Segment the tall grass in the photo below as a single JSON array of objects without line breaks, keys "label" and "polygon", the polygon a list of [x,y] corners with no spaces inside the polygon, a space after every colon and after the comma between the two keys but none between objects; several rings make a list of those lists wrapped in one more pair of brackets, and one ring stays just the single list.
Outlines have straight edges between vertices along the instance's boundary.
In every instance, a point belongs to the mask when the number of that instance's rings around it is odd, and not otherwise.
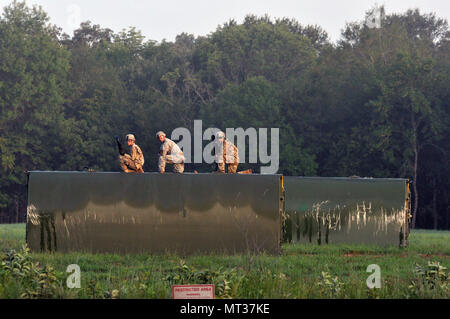
[{"label": "tall grass", "polygon": [[[284,244],[282,256],[263,255],[206,255],[182,256],[175,254],[153,255],[148,254],[126,255],[74,253],[67,254],[57,253],[31,253],[29,258],[38,263],[38,272],[48,272],[48,265],[54,269],[55,283],[49,283],[53,286],[52,294],[44,296],[55,298],[171,298],[171,285],[178,283],[214,283],[216,287],[216,297],[221,298],[420,298],[450,298],[449,278],[440,277],[438,285],[425,285],[423,276],[415,272],[416,266],[427,267],[429,260],[449,269],[450,243],[450,232],[442,231],[421,231],[412,231],[410,238],[410,246],[406,248],[353,244],[338,244],[321,246],[306,244]],[[0,298],[12,298],[21,297],[26,290],[31,288],[26,286],[39,287],[28,280],[21,282],[12,275],[6,273],[3,266],[0,270]],[[14,248],[19,254],[25,235],[25,225],[0,225],[0,248],[4,253]],[[368,264],[378,264],[381,269],[382,284],[380,289],[367,289],[366,280],[369,275],[366,271]],[[65,283],[67,276],[66,269],[69,264],[79,264],[81,271],[81,288],[68,289]],[[27,294],[25,297],[42,296],[38,294]]]}]

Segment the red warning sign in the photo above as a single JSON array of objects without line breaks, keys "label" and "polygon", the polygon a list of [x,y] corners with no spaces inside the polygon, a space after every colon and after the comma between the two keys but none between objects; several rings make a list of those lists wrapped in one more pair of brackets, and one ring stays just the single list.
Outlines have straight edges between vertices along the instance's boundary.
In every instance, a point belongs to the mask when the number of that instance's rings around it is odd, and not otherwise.
[{"label": "red warning sign", "polygon": [[215,294],[214,285],[212,284],[198,284],[196,285],[176,285],[172,286],[172,295],[173,299],[214,299]]}]

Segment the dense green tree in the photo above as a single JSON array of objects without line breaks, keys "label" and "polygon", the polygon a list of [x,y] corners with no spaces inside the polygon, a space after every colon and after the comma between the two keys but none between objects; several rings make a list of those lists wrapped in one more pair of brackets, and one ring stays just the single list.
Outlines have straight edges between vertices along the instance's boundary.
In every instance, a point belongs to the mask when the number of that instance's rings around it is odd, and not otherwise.
[{"label": "dense green tree", "polygon": [[[118,171],[117,154],[113,136],[134,133],[145,156],[145,171],[156,171],[159,143],[155,137],[156,131],[163,130],[169,134],[177,127],[193,128],[194,120],[203,119],[203,127],[234,128],[280,128],[280,152],[279,173],[290,175],[401,177],[413,179],[414,227],[449,228],[450,188],[450,35],[447,21],[432,14],[424,14],[416,10],[387,15],[382,7],[369,10],[363,20],[347,24],[339,41],[333,44],[320,26],[303,25],[294,19],[247,16],[241,24],[231,19],[208,35],[196,37],[185,33],[179,34],[173,42],[145,40],[140,31],[133,27],[117,32],[86,21],[71,35],[61,34],[60,29],[49,24],[47,15],[38,7],[29,8],[24,2],[13,1],[4,11],[0,23],[0,220],[6,214],[20,221],[25,209],[26,170],[80,170],[88,167],[97,170]],[[186,170],[210,171],[211,167],[205,164],[188,164]],[[240,165],[241,169],[251,168],[258,172],[263,163]],[[379,25],[370,22],[376,12],[380,13]]]},{"label": "dense green tree", "polygon": [[[362,62],[359,68],[365,71],[367,75],[373,74],[375,78],[375,88],[378,92],[376,97],[369,100],[363,107],[367,113],[370,123],[363,121],[365,125],[354,131],[359,136],[367,136],[368,153],[374,155],[381,160],[386,169],[386,175],[394,175],[412,178],[414,195],[412,225],[414,229],[419,201],[418,172],[421,153],[424,146],[439,140],[445,126],[445,115],[436,88],[441,77],[441,71],[434,68],[435,61],[434,57],[435,43],[442,41],[443,31],[424,32],[428,37],[420,30],[426,29],[441,30],[443,22],[432,15],[426,16],[419,23],[417,18],[418,12],[408,11],[406,15],[401,18],[395,15],[383,18],[381,27],[376,29],[366,27],[349,32],[357,42],[351,47],[356,59]],[[359,152],[361,143],[356,143],[354,148]],[[370,128],[370,134],[363,133],[366,128]],[[358,136],[352,136],[352,140],[358,141]],[[427,25],[418,28],[417,24]],[[434,35],[433,40],[429,37]]]},{"label": "dense green tree", "polygon": [[5,7],[0,22],[0,153],[1,161],[0,176],[0,207],[15,206],[17,211],[19,200],[23,202],[26,179],[25,172],[29,170],[61,169],[68,159],[64,155],[72,138],[70,134],[70,122],[64,116],[65,89],[67,88],[67,77],[69,69],[69,52],[59,45],[55,36],[60,32],[53,26],[49,25],[47,15],[38,7],[29,8],[23,3],[14,1],[11,5]]}]

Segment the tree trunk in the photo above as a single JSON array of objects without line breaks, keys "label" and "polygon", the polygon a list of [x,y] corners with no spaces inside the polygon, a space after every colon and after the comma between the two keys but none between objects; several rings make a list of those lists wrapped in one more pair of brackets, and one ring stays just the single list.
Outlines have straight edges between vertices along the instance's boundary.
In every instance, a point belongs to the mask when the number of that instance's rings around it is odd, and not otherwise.
[{"label": "tree trunk", "polygon": [[418,204],[419,196],[417,186],[417,175],[419,155],[420,150],[418,144],[417,138],[418,130],[418,125],[415,118],[413,110],[411,110],[410,113],[411,117],[411,121],[413,133],[413,148],[414,152],[413,175],[413,186],[414,198],[413,211],[412,216],[411,229],[415,229],[416,220],[417,216]]},{"label": "tree trunk", "polygon": [[436,230],[437,230],[438,222],[437,201],[437,195],[436,180],[437,179],[433,178],[433,229]]},{"label": "tree trunk", "polygon": [[413,176],[413,183],[414,199],[413,210],[411,228],[415,229],[416,218],[417,216],[418,202],[419,196],[417,188],[417,177],[418,157],[418,151],[417,147],[415,147],[414,158],[414,164],[413,171],[414,169]]},{"label": "tree trunk", "polygon": [[446,195],[447,199],[446,197],[447,200],[445,201],[446,205],[445,205],[447,212],[445,215],[444,213],[445,217],[445,229],[449,229],[448,221],[450,220],[450,210],[449,206],[450,208],[448,197],[448,195]]},{"label": "tree trunk", "polygon": [[16,217],[16,223],[20,222],[19,221],[19,202],[17,197],[15,200]]}]

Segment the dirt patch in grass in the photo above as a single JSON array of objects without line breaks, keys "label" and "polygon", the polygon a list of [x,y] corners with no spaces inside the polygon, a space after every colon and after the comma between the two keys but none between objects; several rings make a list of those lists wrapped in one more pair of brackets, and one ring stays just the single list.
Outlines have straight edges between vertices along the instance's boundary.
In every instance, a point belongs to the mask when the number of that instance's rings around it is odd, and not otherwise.
[{"label": "dirt patch in grass", "polygon": [[[399,254],[376,254],[360,252],[348,252],[344,254],[341,256],[346,257],[358,257],[365,256],[369,257],[378,258],[392,256],[404,258],[406,258],[410,256],[405,252],[403,252]],[[450,255],[441,253],[436,253],[438,254],[417,254],[422,258],[432,258],[437,257],[450,258]]]},{"label": "dirt patch in grass", "polygon": [[439,253],[441,254],[420,254],[420,257],[425,258],[442,257],[446,258],[450,258],[450,255],[446,254],[445,254]]},{"label": "dirt patch in grass", "polygon": [[371,252],[355,251],[350,251],[345,253],[341,256],[348,257],[359,257],[364,256],[377,258],[393,256],[398,257],[406,258],[409,256],[407,252],[403,251],[397,254],[398,253],[375,253]]},{"label": "dirt patch in grass", "polygon": [[369,257],[378,258],[389,256],[388,254],[374,254],[366,253],[352,252],[348,252],[344,254],[341,256],[348,257],[356,257],[365,256]]}]

